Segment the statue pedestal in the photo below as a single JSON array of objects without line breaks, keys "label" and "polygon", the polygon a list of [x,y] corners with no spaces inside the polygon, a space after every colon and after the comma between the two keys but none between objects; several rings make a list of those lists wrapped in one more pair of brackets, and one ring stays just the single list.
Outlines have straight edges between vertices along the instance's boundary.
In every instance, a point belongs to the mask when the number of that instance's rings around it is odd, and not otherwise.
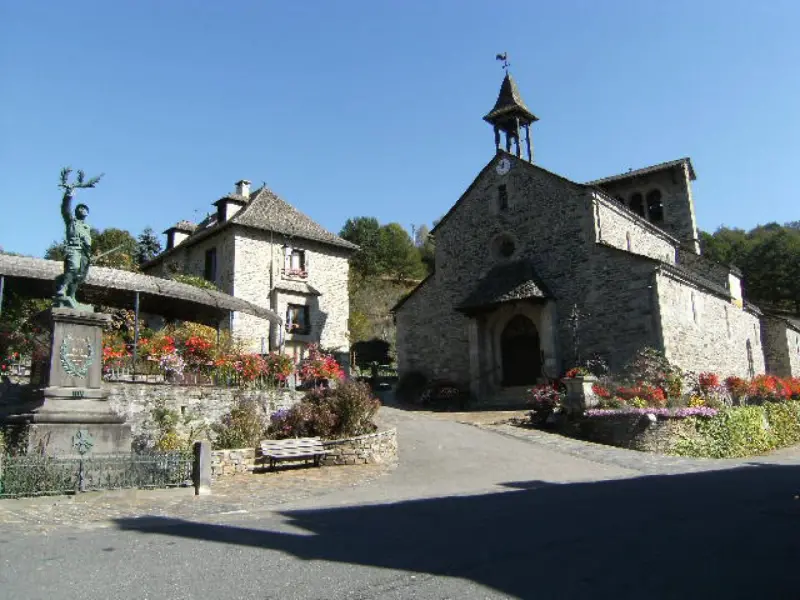
[{"label": "statue pedestal", "polygon": [[3,422],[29,424],[28,451],[56,455],[77,454],[76,435],[81,440],[85,450],[87,441],[93,453],[129,453],[131,449],[131,431],[124,418],[112,412],[107,401],[107,392],[102,389],[102,332],[111,319],[111,315],[64,308],[51,308],[40,316],[46,320],[51,331],[51,347],[48,359],[42,367],[42,386],[33,390],[25,401],[4,411]]}]

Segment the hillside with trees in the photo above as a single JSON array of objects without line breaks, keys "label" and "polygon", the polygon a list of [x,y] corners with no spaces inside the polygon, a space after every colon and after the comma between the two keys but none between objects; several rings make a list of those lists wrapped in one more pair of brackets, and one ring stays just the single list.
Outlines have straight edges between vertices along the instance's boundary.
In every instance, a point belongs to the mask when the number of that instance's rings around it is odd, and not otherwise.
[{"label": "hillside with trees", "polygon": [[390,309],[431,272],[433,267],[433,239],[426,226],[412,227],[413,238],[402,225],[395,223],[381,225],[375,217],[356,217],[347,220],[339,235],[360,246],[360,250],[352,257],[349,282],[350,296],[350,313],[349,330],[351,345],[373,340],[382,340],[389,343],[390,348],[394,347],[395,329]]},{"label": "hillside with trees", "polygon": [[746,299],[762,308],[782,310],[800,314],[800,220],[781,225],[774,223],[758,226],[748,231],[721,226],[712,234],[701,232],[701,243],[704,255],[723,264],[732,264],[740,268],[743,274],[743,286]]}]

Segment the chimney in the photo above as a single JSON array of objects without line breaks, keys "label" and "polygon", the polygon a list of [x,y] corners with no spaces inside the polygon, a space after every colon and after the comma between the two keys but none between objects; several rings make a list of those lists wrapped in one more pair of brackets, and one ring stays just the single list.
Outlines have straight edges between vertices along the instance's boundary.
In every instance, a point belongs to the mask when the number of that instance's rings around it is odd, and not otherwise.
[{"label": "chimney", "polygon": [[244,197],[249,199],[250,191],[250,186],[251,182],[247,180],[241,180],[236,183],[236,194]]}]

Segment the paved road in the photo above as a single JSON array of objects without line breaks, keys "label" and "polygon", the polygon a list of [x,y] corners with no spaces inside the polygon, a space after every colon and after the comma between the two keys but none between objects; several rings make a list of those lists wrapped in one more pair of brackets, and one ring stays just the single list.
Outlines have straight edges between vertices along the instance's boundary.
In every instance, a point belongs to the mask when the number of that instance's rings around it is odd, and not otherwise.
[{"label": "paved road", "polygon": [[383,477],[363,485],[245,514],[207,516],[193,521],[164,517],[121,518],[110,528],[57,528],[45,534],[23,535],[0,526],[0,598],[5,599],[258,599],[313,599],[656,598],[800,598],[800,575],[796,569],[800,528],[800,473],[794,464],[766,465],[682,474],[646,475],[618,459],[613,462],[565,452],[534,439],[521,439],[425,415],[386,409],[387,419],[399,428],[401,465]]}]

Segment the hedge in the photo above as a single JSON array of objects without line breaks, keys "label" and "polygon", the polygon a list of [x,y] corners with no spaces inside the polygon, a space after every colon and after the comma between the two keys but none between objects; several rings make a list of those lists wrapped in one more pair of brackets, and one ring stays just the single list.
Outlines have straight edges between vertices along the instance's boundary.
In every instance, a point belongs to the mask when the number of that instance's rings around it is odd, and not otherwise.
[{"label": "hedge", "polygon": [[780,448],[800,443],[800,401],[789,401],[778,403],[769,402],[756,406],[735,407],[720,411],[715,417],[690,417],[686,419],[693,422],[696,435],[688,436],[676,442],[672,453],[682,456],[713,458],[735,458],[761,454]]}]

